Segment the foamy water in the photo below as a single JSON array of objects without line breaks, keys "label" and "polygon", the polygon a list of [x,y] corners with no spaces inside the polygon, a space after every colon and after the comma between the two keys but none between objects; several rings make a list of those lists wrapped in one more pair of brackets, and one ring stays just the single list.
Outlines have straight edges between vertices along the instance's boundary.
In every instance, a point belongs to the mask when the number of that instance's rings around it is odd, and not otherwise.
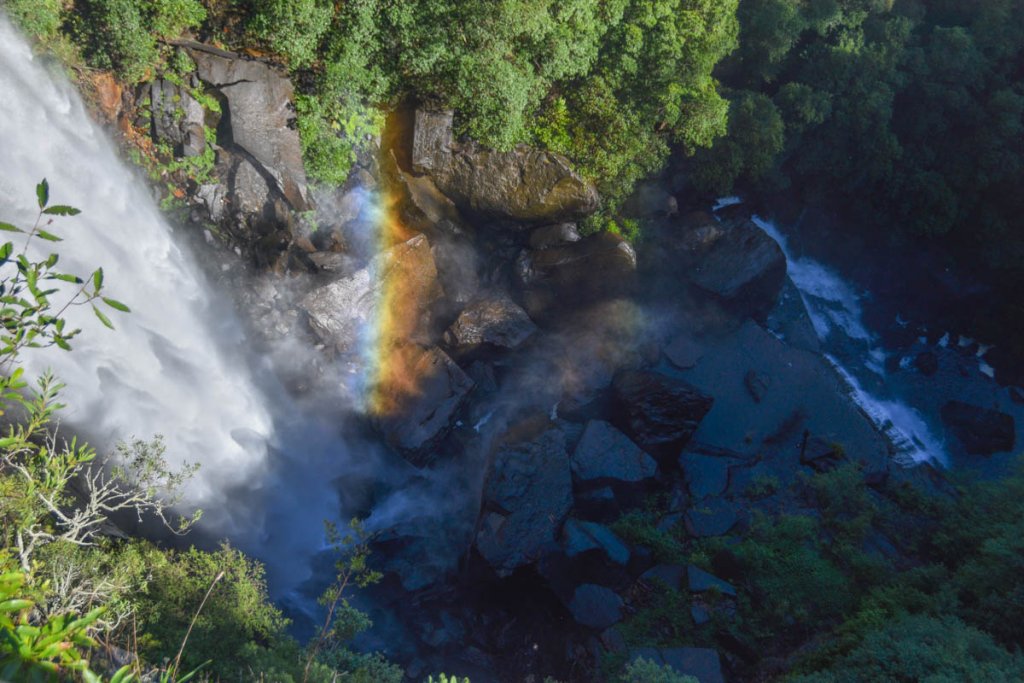
[{"label": "foamy water", "polygon": [[[105,291],[130,306],[132,314],[109,313],[118,330],[105,330],[87,307],[68,310],[69,322],[84,329],[69,354],[56,349],[28,350],[23,358],[27,372],[37,375],[50,366],[66,385],[64,420],[87,434],[101,449],[132,435],[143,438],[164,434],[170,463],[199,462],[204,473],[191,484],[188,498],[199,505],[215,501],[223,488],[244,485],[262,472],[266,455],[264,442],[273,429],[264,399],[236,350],[245,339],[233,318],[213,304],[217,297],[177,245],[146,188],[123,167],[103,133],[90,119],[76,91],[62,78],[52,76],[4,17],[0,16],[0,219],[29,228],[37,215],[34,186],[45,177],[49,181],[52,203],[70,204],[82,210],[81,216],[56,219],[51,229],[65,238],[57,246],[63,271],[86,277],[97,267],[105,268]],[[45,255],[50,243],[36,244],[36,256]]]},{"label": "foamy water", "polygon": [[948,458],[944,443],[934,433],[924,417],[910,405],[892,397],[875,395],[865,390],[857,376],[866,371],[884,379],[886,354],[863,322],[862,295],[832,269],[812,259],[794,255],[786,238],[774,224],[754,215],[751,219],[778,243],[786,256],[788,273],[799,292],[818,336],[826,349],[843,339],[854,340],[863,351],[855,358],[846,353],[841,360],[837,354],[825,354],[826,358],[846,384],[851,398],[893,446],[897,461],[907,465],[932,460],[946,464]]}]

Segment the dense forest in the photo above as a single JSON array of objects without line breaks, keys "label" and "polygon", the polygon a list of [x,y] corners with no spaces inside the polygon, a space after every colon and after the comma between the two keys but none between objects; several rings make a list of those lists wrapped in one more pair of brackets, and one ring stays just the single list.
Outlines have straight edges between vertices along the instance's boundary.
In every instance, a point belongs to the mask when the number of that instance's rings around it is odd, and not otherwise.
[{"label": "dense forest", "polygon": [[[845,230],[862,229],[887,244],[933,244],[1002,293],[1024,283],[1023,180],[1024,168],[1024,2],[1017,0],[27,0],[0,0],[0,8],[74,75],[107,70],[129,86],[191,70],[176,45],[192,39],[280,64],[296,84],[295,111],[307,175],[320,186],[340,186],[383,127],[387,112],[406,106],[452,109],[457,135],[501,151],[523,144],[563,154],[601,193],[602,208],[583,223],[583,233],[616,232],[639,244],[647,238],[626,205],[637,184],[671,167],[684,169],[691,203],[738,192],[762,198],[778,194],[845,212]],[[164,544],[108,533],[124,517],[144,516],[168,534],[186,534],[197,519],[178,519],[171,510],[193,472],[168,469],[159,440],[122,443],[112,471],[93,449],[59,435],[60,378],[24,376],[18,356],[28,344],[69,351],[78,332],[66,327],[47,280],[81,284],[75,303],[95,304],[100,323],[114,328],[127,306],[106,296],[104,273],[63,273],[56,254],[37,263],[18,253],[23,236],[1,246],[0,408],[8,418],[0,453],[0,680],[352,682],[401,683],[405,672],[379,654],[356,653],[349,644],[371,624],[349,598],[380,580],[362,526],[327,532],[338,554],[336,580],[321,597],[328,619],[308,642],[296,641],[279,606],[270,603],[261,565],[227,544],[216,551],[168,549]],[[744,653],[735,666],[747,679],[827,683],[875,681],[1024,681],[1024,513],[1024,469],[993,483],[936,474],[934,481],[867,482],[854,464],[801,477],[790,494],[805,505],[757,514],[738,542],[692,538],[657,526],[658,495],[612,525],[623,539],[649,548],[660,562],[700,566],[737,584],[728,609],[712,609],[724,597],[711,590],[713,630],[695,630],[688,596],[657,584],[622,628],[628,643],[661,648],[694,643]],[[48,242],[73,225],[76,209],[52,203],[45,180],[38,188],[39,220],[35,226],[0,223],[1,230]],[[611,656],[604,661],[607,679],[632,683],[682,683],[670,668]],[[986,328],[1010,336],[1022,326],[1024,298],[1004,298]],[[184,172],[201,175],[214,162],[201,154]],[[771,496],[778,482],[759,481],[750,497]]]}]

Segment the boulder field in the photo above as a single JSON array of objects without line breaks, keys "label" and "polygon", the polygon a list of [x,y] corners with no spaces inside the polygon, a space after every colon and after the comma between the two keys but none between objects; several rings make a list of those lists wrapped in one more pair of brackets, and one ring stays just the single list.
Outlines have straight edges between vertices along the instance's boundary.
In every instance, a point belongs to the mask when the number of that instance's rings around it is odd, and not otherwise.
[{"label": "boulder field", "polygon": [[[411,482],[439,482],[457,512],[435,525],[397,525],[381,537],[375,550],[387,576],[371,597],[374,619],[387,626],[393,655],[415,673],[456,668],[476,682],[521,680],[540,674],[592,682],[604,655],[649,658],[705,683],[728,682],[742,653],[697,647],[645,648],[629,642],[620,629],[636,611],[637,598],[658,584],[687,596],[693,628],[706,629],[732,617],[741,576],[717,576],[689,563],[660,561],[649,546],[622,533],[622,518],[658,499],[656,529],[683,537],[723,540],[743,532],[755,510],[791,506],[785,490],[802,475],[854,461],[874,483],[892,475],[889,445],[848,396],[832,367],[817,351],[812,326],[787,277],[787,261],[780,246],[744,214],[678,213],[685,200],[647,182],[626,207],[649,224],[651,238],[638,248],[611,233],[585,234],[581,221],[601,208],[599,193],[563,156],[522,146],[501,153],[453,136],[451,111],[412,111],[412,130],[399,145],[359,159],[343,187],[314,191],[306,180],[291,105],[293,86],[273,66],[200,44],[187,45],[198,68],[189,78],[206,85],[222,105],[218,116],[165,80],[154,80],[137,93],[162,112],[150,119],[150,134],[185,156],[197,155],[204,123],[218,126],[214,176],[188,196],[191,220],[208,228],[202,256],[216,281],[235,290],[252,332],[286,387],[383,445]],[[988,454],[1013,448],[1015,426],[1012,416],[953,400],[942,408],[942,418],[969,453]],[[389,410],[363,415],[360,398],[385,352],[404,369],[407,385],[386,385],[374,398]],[[401,306],[382,351],[368,332],[379,327],[383,306]],[[383,196],[402,233],[383,243],[378,233]],[[933,358],[914,360],[922,375],[934,371]],[[300,217],[315,211],[316,231]],[[391,282],[403,283],[396,301]]]}]

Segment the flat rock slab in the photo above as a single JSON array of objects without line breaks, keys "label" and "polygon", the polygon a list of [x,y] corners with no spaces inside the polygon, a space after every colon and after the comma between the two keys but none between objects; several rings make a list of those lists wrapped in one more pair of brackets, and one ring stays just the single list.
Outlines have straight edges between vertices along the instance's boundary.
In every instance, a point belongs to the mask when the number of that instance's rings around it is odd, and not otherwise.
[{"label": "flat rock slab", "polygon": [[622,620],[622,600],[615,592],[608,588],[594,584],[584,584],[576,588],[568,607],[574,618],[579,623],[595,629],[603,630]]},{"label": "flat rock slab", "polygon": [[598,484],[602,482],[620,482],[637,483],[655,476],[657,472],[657,465],[653,458],[637,446],[623,433],[607,422],[592,419],[587,424],[582,436],[572,456],[572,468],[574,479],[581,484]]},{"label": "flat rock slab", "polygon": [[475,544],[480,553],[499,575],[509,575],[515,568],[537,561],[545,547],[555,542],[557,533],[572,506],[572,485],[569,461],[564,435],[559,430],[550,430],[530,441],[502,446],[494,455],[492,469],[485,486],[484,504]]},{"label": "flat rock slab", "polygon": [[695,341],[691,336],[685,334],[674,337],[663,349],[664,354],[673,365],[681,369],[688,369],[697,365],[704,352],[702,345]]},{"label": "flat rock slab", "polygon": [[640,579],[648,583],[659,582],[663,584],[668,588],[672,590],[680,590],[683,578],[686,574],[686,569],[680,565],[671,565],[661,564],[653,567],[642,574]]}]

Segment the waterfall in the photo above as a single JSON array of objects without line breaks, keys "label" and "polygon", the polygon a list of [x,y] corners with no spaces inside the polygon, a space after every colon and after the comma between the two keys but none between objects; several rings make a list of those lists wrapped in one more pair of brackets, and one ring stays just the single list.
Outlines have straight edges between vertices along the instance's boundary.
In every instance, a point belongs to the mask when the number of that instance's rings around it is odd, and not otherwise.
[{"label": "waterfall", "polygon": [[266,466],[266,440],[272,433],[271,412],[237,348],[246,343],[240,327],[175,241],[146,187],[121,164],[111,143],[93,122],[73,86],[42,63],[4,17],[0,20],[0,220],[30,227],[37,213],[34,187],[43,177],[49,180],[52,203],[71,204],[83,212],[75,218],[58,218],[51,229],[65,239],[56,246],[63,271],[86,277],[97,267],[105,268],[105,290],[132,308],[132,314],[110,313],[117,331],[103,329],[87,307],[68,310],[69,323],[84,329],[69,354],[55,348],[26,351],[23,361],[29,375],[37,375],[50,367],[66,386],[63,397],[68,406],[61,418],[103,450],[132,435],[146,440],[159,433],[165,437],[169,463],[199,462],[201,474],[189,485],[188,501],[209,507],[212,514],[227,514],[217,502],[223,490],[256,481]]},{"label": "waterfall", "polygon": [[870,375],[884,380],[886,352],[877,345],[875,337],[863,323],[860,293],[830,268],[809,258],[794,256],[785,237],[774,224],[755,215],[751,219],[779,244],[786,257],[788,275],[798,290],[825,353],[825,357],[845,383],[851,398],[893,446],[897,462],[910,465],[931,460],[947,463],[947,454],[941,439],[937,438],[923,416],[911,406],[895,397],[875,395],[864,389],[862,378]]}]

